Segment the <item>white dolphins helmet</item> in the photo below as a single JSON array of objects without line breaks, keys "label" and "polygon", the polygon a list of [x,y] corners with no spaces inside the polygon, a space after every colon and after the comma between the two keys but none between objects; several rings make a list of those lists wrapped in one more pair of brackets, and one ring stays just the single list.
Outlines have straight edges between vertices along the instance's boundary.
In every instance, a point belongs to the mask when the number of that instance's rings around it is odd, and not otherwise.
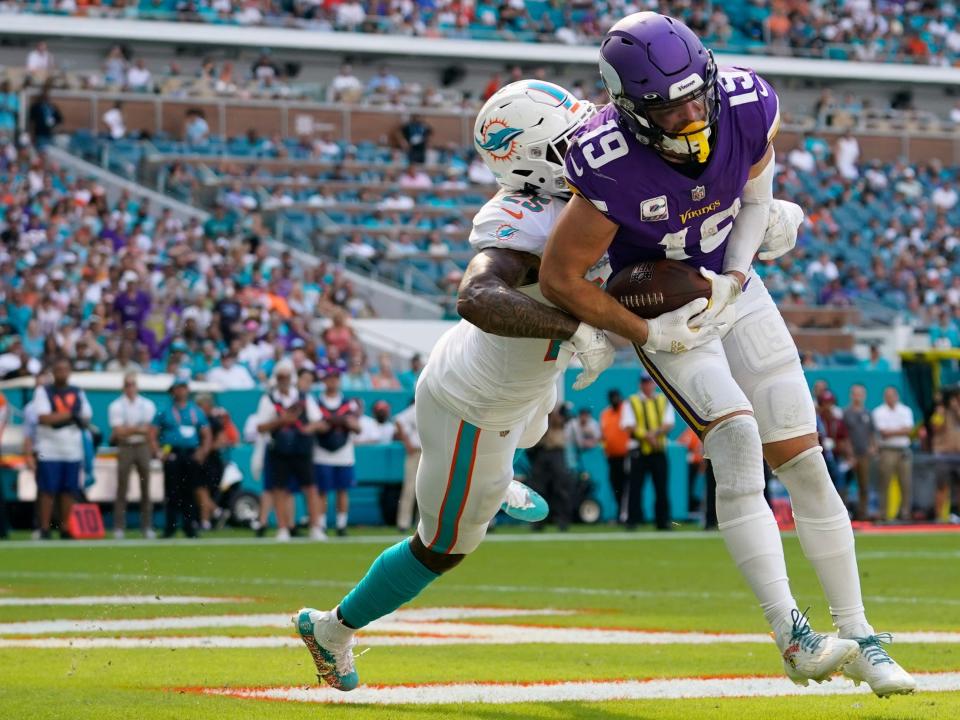
[{"label": "white dolphins helmet", "polygon": [[503,188],[518,190],[536,189],[551,195],[568,193],[563,174],[564,155],[571,137],[583,122],[597,111],[592,103],[579,100],[559,85],[537,80],[522,80],[507,85],[492,96],[479,112],[474,131],[475,149]]}]

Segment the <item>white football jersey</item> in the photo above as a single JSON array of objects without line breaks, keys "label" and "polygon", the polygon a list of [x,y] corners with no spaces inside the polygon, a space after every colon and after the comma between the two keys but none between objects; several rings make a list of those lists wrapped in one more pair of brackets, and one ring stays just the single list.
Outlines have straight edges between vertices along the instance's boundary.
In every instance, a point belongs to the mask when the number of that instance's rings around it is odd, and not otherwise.
[{"label": "white football jersey", "polygon": [[[444,334],[432,351],[422,379],[436,399],[470,423],[484,429],[507,430],[525,421],[551,398],[547,407],[552,408],[555,402],[557,377],[569,364],[572,354],[569,344],[544,339],[508,338],[486,333],[462,319],[458,324]],[[550,232],[566,202],[564,198],[532,195],[514,191],[500,190],[475,216],[469,242],[476,251],[488,248],[505,248],[541,256]],[[538,283],[518,288],[521,292],[543,304],[552,305],[542,296]],[[589,274],[602,284],[609,273],[609,263],[605,257]]]}]

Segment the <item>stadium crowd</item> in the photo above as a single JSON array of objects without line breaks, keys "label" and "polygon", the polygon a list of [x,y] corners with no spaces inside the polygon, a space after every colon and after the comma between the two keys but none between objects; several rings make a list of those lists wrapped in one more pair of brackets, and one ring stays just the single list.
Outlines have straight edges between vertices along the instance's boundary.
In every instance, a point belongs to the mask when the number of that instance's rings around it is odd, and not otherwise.
[{"label": "stadium crowd", "polygon": [[77,370],[170,372],[178,376],[213,380],[226,388],[250,387],[268,377],[275,362],[287,356],[299,367],[347,366],[353,360],[379,377],[368,361],[350,325],[349,317],[370,313],[340,269],[329,263],[307,265],[295,261],[290,252],[271,255],[259,213],[247,213],[243,218],[221,206],[204,222],[179,220],[168,210],[154,211],[149,204],[124,193],[111,202],[97,182],[68,173],[29,145],[20,147],[7,140],[0,145],[0,194],[3,198],[0,223],[0,325],[3,329],[0,377],[34,374],[57,354],[66,353]]},{"label": "stadium crowd", "polygon": [[391,0],[383,3],[352,0],[301,1],[275,0],[30,0],[23,2],[3,2],[1,7],[7,11],[198,22],[305,29],[311,31],[347,31],[423,37],[586,44],[595,43],[617,19],[646,8],[681,18],[712,47],[733,52],[754,52],[847,60],[892,61],[954,66],[960,58],[960,36],[954,3],[878,0],[733,0],[721,3],[708,0],[612,0],[560,2],[556,0]]}]

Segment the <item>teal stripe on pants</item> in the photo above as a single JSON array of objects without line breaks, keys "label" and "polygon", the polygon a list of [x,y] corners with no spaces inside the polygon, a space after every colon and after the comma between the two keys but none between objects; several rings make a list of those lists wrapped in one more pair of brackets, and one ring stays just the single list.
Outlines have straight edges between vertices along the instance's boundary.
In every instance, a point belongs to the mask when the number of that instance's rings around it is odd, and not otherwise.
[{"label": "teal stripe on pants", "polygon": [[429,549],[439,553],[448,553],[455,543],[457,526],[468,491],[474,458],[474,446],[479,436],[480,429],[463,421],[459,442],[455,450],[452,462],[453,467],[439,521],[440,528],[435,541]]}]

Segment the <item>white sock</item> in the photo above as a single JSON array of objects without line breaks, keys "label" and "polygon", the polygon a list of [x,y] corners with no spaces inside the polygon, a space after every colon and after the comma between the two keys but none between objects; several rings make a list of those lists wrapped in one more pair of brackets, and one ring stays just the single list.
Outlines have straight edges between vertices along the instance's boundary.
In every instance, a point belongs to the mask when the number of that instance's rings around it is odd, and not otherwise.
[{"label": "white sock", "polygon": [[804,553],[814,568],[829,604],[834,623],[842,636],[861,636],[852,634],[869,628],[865,615],[857,564],[853,531],[847,511],[830,478],[820,447],[806,450],[774,471],[790,495],[799,540]]},{"label": "white sock", "polygon": [[345,512],[337,512],[336,515],[336,529],[343,529],[347,527],[348,518],[348,514]]},{"label": "white sock", "polygon": [[789,586],[780,532],[772,511],[763,497],[764,477],[761,440],[755,419],[748,415],[738,415],[723,421],[713,428],[705,437],[705,449],[712,462],[717,482],[716,509],[719,529],[731,556],[760,603],[768,623],[778,632],[796,605]]},{"label": "white sock", "polygon": [[[790,590],[780,533],[774,515],[762,495],[734,499],[717,499],[718,528],[726,544],[728,551],[759,602],[769,625],[779,633],[785,623],[789,623],[791,611],[798,608]],[[719,520],[733,514],[739,514],[735,519]]]},{"label": "white sock", "polygon": [[327,525],[327,521],[326,514],[321,514],[317,523],[317,527],[322,530],[326,532]]}]

